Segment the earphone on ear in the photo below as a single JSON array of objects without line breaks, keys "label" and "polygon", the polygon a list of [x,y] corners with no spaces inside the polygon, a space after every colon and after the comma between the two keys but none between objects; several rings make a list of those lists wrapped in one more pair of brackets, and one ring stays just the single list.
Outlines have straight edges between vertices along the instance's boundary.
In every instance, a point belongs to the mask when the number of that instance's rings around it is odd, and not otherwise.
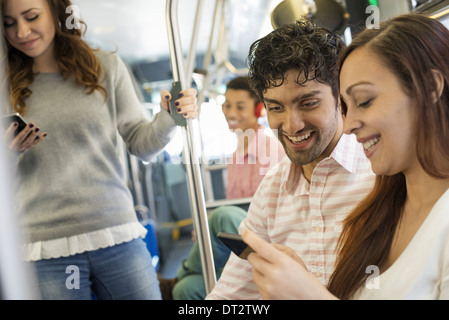
[{"label": "earphone on ear", "polygon": [[264,106],[263,102],[260,102],[256,104],[255,110],[255,114],[257,118],[258,118],[262,116],[262,112],[264,108]]}]

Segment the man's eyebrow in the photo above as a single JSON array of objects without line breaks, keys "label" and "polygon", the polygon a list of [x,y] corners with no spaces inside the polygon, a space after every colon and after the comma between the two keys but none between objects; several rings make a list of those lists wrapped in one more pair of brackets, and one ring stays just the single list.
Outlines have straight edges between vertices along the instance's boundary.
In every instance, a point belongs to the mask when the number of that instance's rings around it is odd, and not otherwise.
[{"label": "man's eyebrow", "polygon": [[[238,105],[242,104],[246,104],[246,101],[244,100],[239,100],[241,101],[236,101],[235,104]],[[224,103],[231,103],[227,100],[226,99]]]},{"label": "man's eyebrow", "polygon": [[346,91],[347,95],[350,95],[352,90],[354,89],[354,87],[361,85],[372,85],[372,83],[368,81],[361,81],[359,82],[354,84],[349,87],[348,87]]},{"label": "man's eyebrow", "polygon": [[316,90],[312,91],[296,98],[295,97],[294,102],[295,102],[303,100],[314,97],[315,96],[321,94],[321,91],[319,90]]},{"label": "man's eyebrow", "polygon": [[279,104],[281,103],[277,101],[278,100],[267,98],[265,98],[263,99],[264,103]]},{"label": "man's eyebrow", "polygon": [[[316,90],[312,91],[302,95],[299,95],[292,100],[293,103],[297,103],[299,101],[307,99],[313,97],[322,93],[320,90]],[[266,98],[264,98],[263,101],[269,103],[282,105],[280,102],[274,99]]]}]

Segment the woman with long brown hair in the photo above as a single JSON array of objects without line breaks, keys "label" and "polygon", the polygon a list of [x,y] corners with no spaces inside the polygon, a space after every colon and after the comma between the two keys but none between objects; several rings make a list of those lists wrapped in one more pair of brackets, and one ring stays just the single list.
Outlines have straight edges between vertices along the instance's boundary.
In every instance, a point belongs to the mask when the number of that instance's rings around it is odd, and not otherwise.
[{"label": "woman with long brown hair", "polygon": [[[169,113],[170,94],[165,89],[161,95],[161,112],[149,121],[136,94],[129,74],[123,62],[117,55],[90,48],[82,38],[83,30],[66,23],[71,14],[69,0],[1,0],[3,34],[7,43],[8,73],[11,107],[4,111],[20,113],[30,124],[16,135],[17,123],[11,124],[4,133],[9,150],[16,156],[17,166],[15,191],[17,209],[24,227],[24,253],[26,261],[33,261],[42,299],[90,299],[93,292],[98,299],[161,299],[155,271],[151,263],[151,257],[142,238],[147,231],[137,219],[131,194],[127,186],[120,155],[121,149],[120,138],[124,141],[129,152],[147,161],[163,149],[174,133],[175,123]],[[195,89],[185,89],[176,100],[178,111],[188,118],[197,117],[196,93]]]},{"label": "woman with long brown hair", "polygon": [[340,90],[345,118],[345,133],[355,135],[363,147],[377,177],[373,190],[348,216],[345,221],[338,248],[336,267],[327,288],[322,285],[301,265],[299,257],[290,257],[276,250],[250,232],[243,233],[243,239],[257,252],[248,258],[253,266],[253,276],[264,298],[296,299],[332,299],[449,299],[449,68],[447,58],[449,54],[449,31],[438,21],[416,14],[407,14],[395,18],[382,24],[379,29],[366,30],[356,37],[340,58]]}]

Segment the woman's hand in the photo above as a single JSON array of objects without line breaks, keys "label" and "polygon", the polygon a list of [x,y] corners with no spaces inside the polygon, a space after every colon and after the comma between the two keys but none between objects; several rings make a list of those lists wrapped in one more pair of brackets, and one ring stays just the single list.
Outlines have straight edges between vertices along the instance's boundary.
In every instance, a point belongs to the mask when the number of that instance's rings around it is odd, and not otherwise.
[{"label": "woman's hand", "polygon": [[[301,260],[296,254],[292,255],[296,258],[291,258],[292,249],[285,250],[286,246],[281,246],[283,252],[276,248],[280,245],[271,245],[259,237],[251,231],[247,230],[242,233],[243,240],[255,251],[248,256],[248,261],[253,267],[253,279],[263,299],[279,299],[283,300],[298,299],[335,299],[335,297],[320,283],[318,279],[308,272]],[[290,253],[286,254],[285,251]]]},{"label": "woman's hand", "polygon": [[299,263],[307,270],[307,268],[305,264],[301,258],[296,253],[293,249],[284,245],[279,244],[275,243],[271,243],[271,247],[272,246],[288,255],[290,257]]},{"label": "woman's hand", "polygon": [[17,122],[13,122],[5,131],[4,136],[4,140],[7,147],[9,150],[17,152],[23,152],[34,146],[42,141],[46,137],[47,133],[45,132],[39,135],[40,129],[39,127],[36,127],[34,123],[30,123],[15,136],[14,135],[17,128]]},{"label": "woman's hand", "polygon": [[[179,97],[175,97],[175,105],[178,113],[183,115],[184,118],[197,118],[198,114],[197,109],[198,109],[197,102],[197,97],[196,99],[197,91],[191,87],[180,92]],[[172,98],[170,92],[166,90],[161,90],[161,102],[160,104],[162,108],[170,112],[170,107],[169,103]]]}]

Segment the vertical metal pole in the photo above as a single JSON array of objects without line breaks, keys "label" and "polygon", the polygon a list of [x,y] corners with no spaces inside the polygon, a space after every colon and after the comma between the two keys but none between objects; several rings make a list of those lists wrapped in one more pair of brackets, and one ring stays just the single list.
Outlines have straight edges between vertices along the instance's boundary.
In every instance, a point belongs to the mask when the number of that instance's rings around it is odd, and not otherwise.
[{"label": "vertical metal pole", "polygon": [[192,32],[192,36],[191,43],[187,57],[186,66],[186,81],[189,81],[192,77],[193,72],[195,63],[196,51],[196,46],[198,38],[201,20],[204,4],[204,0],[198,0],[197,5],[196,14],[193,28]]},{"label": "vertical metal pole", "polygon": [[209,78],[209,69],[212,59],[212,49],[217,22],[219,18],[220,14],[220,10],[222,10],[222,0],[216,0],[215,4],[214,15],[212,23],[211,31],[209,39],[208,47],[204,56],[203,69],[206,73],[206,75],[204,79],[203,86],[200,91],[198,95],[198,101],[200,105],[204,100],[204,93],[208,84]]},{"label": "vertical metal pole", "polygon": [[[187,119],[185,126],[181,126],[183,135],[184,145],[184,153],[188,178],[192,213],[195,230],[200,253],[205,289],[207,294],[211,292],[216,282],[215,269],[209,231],[205,201],[200,168],[199,163],[199,157],[197,153],[197,147],[192,125],[192,119]],[[174,82],[180,82],[182,90],[187,88],[184,66],[184,60],[177,21],[177,16],[178,0],[167,0],[166,5],[166,11],[167,27],[173,76]]]}]

